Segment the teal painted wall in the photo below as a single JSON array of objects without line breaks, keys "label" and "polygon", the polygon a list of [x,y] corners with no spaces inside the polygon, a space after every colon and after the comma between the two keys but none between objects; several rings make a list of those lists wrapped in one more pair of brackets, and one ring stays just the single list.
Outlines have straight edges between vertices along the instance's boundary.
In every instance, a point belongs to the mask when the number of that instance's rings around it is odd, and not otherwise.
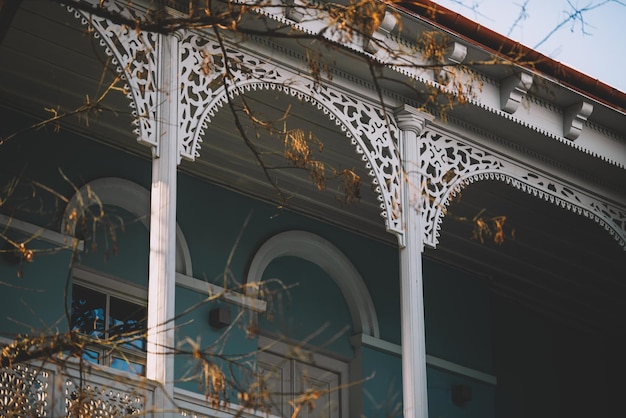
[{"label": "teal painted wall", "polygon": [[[268,313],[260,316],[259,325],[262,332],[268,332],[297,341],[306,341],[312,346],[328,350],[347,358],[353,358],[353,352],[350,339],[353,333],[351,316],[343,296],[333,279],[315,264],[295,257],[279,257],[269,264],[264,275],[263,280],[276,279],[282,283],[271,286],[277,293]],[[284,286],[284,290],[279,287]]]},{"label": "teal painted wall", "polygon": [[[125,178],[150,189],[151,167],[149,160],[136,157],[72,133],[62,128],[58,134],[45,130],[30,130],[2,145],[0,156],[0,190],[6,187],[11,179],[19,179],[12,201],[4,202],[0,210],[4,213],[11,211],[17,218],[58,230],[65,203],[54,194],[67,198],[75,194],[75,189],[94,179],[111,176]],[[13,132],[13,126],[23,127],[30,125],[33,121],[18,114],[0,108],[0,118],[3,122],[0,128],[0,132]],[[41,188],[26,186],[31,179],[44,185],[55,193],[50,193]]]},{"label": "teal painted wall", "polygon": [[[428,401],[429,407],[429,418],[493,418],[496,416],[495,411],[495,388],[491,385],[445,371],[430,367],[427,370]],[[464,385],[471,388],[471,400],[462,405],[455,404],[452,399],[452,387],[455,385]]]},{"label": "teal painted wall", "polygon": [[[250,324],[250,320],[256,318],[251,312],[217,300],[208,301],[208,296],[177,286],[176,295],[176,334],[177,348],[181,354],[175,355],[175,370],[176,386],[201,393],[205,390],[203,386],[202,367],[204,363],[193,356],[193,352],[197,349],[201,350],[203,359],[210,363],[219,364],[226,377],[235,386],[226,394],[231,402],[237,402],[237,393],[249,387],[254,378],[255,354],[257,347],[257,339],[248,335],[244,327]],[[240,322],[233,321],[233,326],[221,329],[212,328],[209,324],[209,310],[221,307],[229,308],[233,319],[241,315]]]},{"label": "teal painted wall", "polygon": [[[485,373],[493,374],[493,355],[491,297],[488,291],[478,280],[464,272],[425,258],[423,263],[426,339],[426,348],[427,354]],[[495,417],[495,388],[491,385],[428,366],[427,373],[429,416],[433,418],[483,418]],[[463,406],[455,405],[452,401],[452,386],[460,384],[470,386],[472,393],[472,400]]]},{"label": "teal painted wall", "polygon": [[362,356],[363,378],[366,379],[363,383],[363,413],[365,417],[372,418],[385,418],[402,417],[403,413],[402,406],[402,365],[401,358],[395,355],[379,351],[369,347],[362,347]]},{"label": "teal painted wall", "polygon": [[[0,253],[0,336],[4,338],[11,338],[16,334],[40,335],[67,331],[67,323],[64,304],[65,287],[68,279],[67,274],[71,256],[70,251],[63,251],[52,254],[47,251],[56,248],[52,245],[38,241],[31,241],[31,248],[34,252],[33,263],[21,263],[22,277],[18,277],[19,265],[14,263],[6,253]],[[11,239],[21,239],[19,235],[8,232]]]},{"label": "teal painted wall", "polygon": [[492,341],[490,295],[485,287],[473,277],[457,269],[426,259],[423,264],[425,305],[426,349],[427,353],[452,362],[487,373],[492,373],[493,369],[492,356]]},{"label": "teal painted wall", "polygon": [[[294,229],[312,231],[330,241],[355,262],[355,266],[371,289],[384,338],[398,342],[400,337],[397,271],[397,254],[393,247],[372,241],[286,210],[278,212],[275,207],[200,181],[183,173],[179,175],[178,221],[186,237],[191,253],[195,277],[204,278],[220,284],[226,261],[247,216],[251,213],[250,224],[242,232],[242,240],[237,247],[231,268],[233,277],[238,281],[242,281],[251,258],[264,241],[279,232]],[[46,185],[61,195],[70,197],[78,187],[93,179],[110,176],[126,178],[145,187],[149,186],[150,172],[149,162],[64,131],[60,134],[49,135],[43,131],[31,133],[20,141],[10,142],[0,155],[0,180],[6,182],[17,173]],[[134,222],[125,211],[118,211],[125,220],[123,229],[116,230],[118,248],[116,253],[101,230],[98,234],[96,248],[86,241],[86,251],[79,256],[78,264],[142,286],[147,285],[148,247],[148,232],[140,222]],[[350,317],[341,293],[329,277],[313,264],[299,260],[306,268],[294,267],[299,274],[305,271],[305,282],[322,281],[323,286],[314,286],[302,293],[302,288],[293,290],[297,300],[312,301],[305,314],[291,315],[283,325],[297,317],[306,321],[310,313],[321,310],[309,297],[312,290],[319,292],[319,298],[332,303],[334,311],[323,320],[331,326],[320,336],[320,343],[348,324],[345,334],[325,348],[345,358],[352,357]],[[41,198],[33,201],[28,189],[24,189],[16,217],[58,230],[64,204],[50,194],[38,191]],[[33,283],[44,282],[55,291],[54,297],[47,295],[44,301],[37,299],[37,306],[53,306],[55,300],[63,301],[63,291],[56,282],[48,280],[51,275],[66,278],[69,255],[59,262],[59,256],[52,256],[45,263],[37,261],[25,268],[26,277]],[[208,306],[203,306],[179,321],[186,324],[177,331],[180,338],[197,337],[207,343],[221,334],[207,326]],[[237,328],[224,350],[232,352],[247,352],[256,348],[256,341],[247,339]],[[199,297],[191,292],[179,289],[177,293],[177,311],[189,306]],[[12,314],[27,327],[36,322],[21,309],[12,309]],[[273,267],[269,270],[280,276],[291,276],[293,266]],[[294,328],[299,332],[309,333],[318,326],[313,323]],[[5,293],[6,299],[11,301],[11,307],[19,300],[14,293]],[[2,266],[8,274],[15,275],[15,268]],[[380,254],[380,258],[361,257],[362,254]],[[63,304],[59,301],[58,316],[63,312]],[[184,367],[187,361],[177,361],[177,366]],[[59,168],[69,180],[64,180]],[[293,276],[284,279],[293,282]],[[294,334],[296,339],[304,334]],[[28,152],[37,148],[37,153]]]},{"label": "teal painted wall", "polygon": [[[235,250],[231,267],[232,275],[239,281],[243,280],[252,256],[265,241],[277,233],[289,230],[302,230],[312,232],[329,241],[350,259],[368,287],[379,319],[385,326],[381,326],[381,337],[395,343],[400,343],[399,276],[397,251],[394,247],[370,240],[319,221],[284,210],[280,211],[275,207],[200,181],[195,178],[179,174],[179,199],[178,222],[183,230],[191,252],[195,276],[217,283],[222,282],[222,275],[231,250]],[[235,248],[236,236],[242,231],[242,238]],[[242,227],[249,215],[249,221],[246,227]]]},{"label": "teal painted wall", "polygon": [[[427,366],[427,377],[429,417],[438,418],[496,418],[495,405],[496,387],[490,384],[482,382],[447,371]],[[368,379],[363,383],[363,413],[367,418],[402,416],[402,369],[401,356],[379,351],[369,347],[363,347],[362,351],[363,365],[363,376]],[[457,405],[452,400],[452,389],[453,385],[465,385],[470,387],[472,392],[472,399],[464,405]]]},{"label": "teal painted wall", "polygon": [[[108,227],[102,227],[99,223],[94,237],[89,227],[89,238],[85,240],[85,250],[77,255],[76,266],[89,268],[141,286],[147,289],[148,284],[149,238],[149,232],[145,225],[137,220],[136,216],[129,213],[121,208],[105,206],[104,211],[107,221],[107,225],[111,225],[113,232]],[[115,234],[115,240],[111,237]]]}]

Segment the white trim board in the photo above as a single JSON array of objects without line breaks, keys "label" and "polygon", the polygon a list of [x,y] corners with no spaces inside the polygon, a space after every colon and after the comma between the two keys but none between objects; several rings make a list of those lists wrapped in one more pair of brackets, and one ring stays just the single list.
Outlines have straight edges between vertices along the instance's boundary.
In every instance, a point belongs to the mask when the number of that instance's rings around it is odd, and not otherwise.
[{"label": "white trim board", "polygon": [[266,302],[262,300],[251,297],[241,293],[230,290],[225,290],[223,287],[189,276],[176,272],[176,285],[194,291],[207,295],[221,295],[222,298],[229,302],[242,307],[261,313],[265,312],[266,308]]},{"label": "white trim board", "polygon": [[118,278],[99,271],[95,270],[79,265],[73,267],[72,271],[72,275],[78,284],[116,297],[131,301],[136,304],[140,304],[146,306],[148,298],[147,288],[138,284],[129,282],[123,279]]},{"label": "white trim board", "polygon": [[[493,375],[476,370],[450,361],[426,354],[426,365],[432,367],[460,375],[466,377],[495,386],[497,385],[497,377]],[[396,344],[364,334],[361,334],[361,345],[389,354],[400,357],[402,352],[401,345]]]},{"label": "white trim board", "polygon": [[[62,234],[58,232],[23,221],[15,218],[0,214],[0,227],[4,227],[10,229],[26,234],[29,238],[32,237],[39,240],[62,247],[59,249],[72,249],[75,238],[69,235]],[[84,247],[84,242],[78,239],[76,249],[82,251]]]}]

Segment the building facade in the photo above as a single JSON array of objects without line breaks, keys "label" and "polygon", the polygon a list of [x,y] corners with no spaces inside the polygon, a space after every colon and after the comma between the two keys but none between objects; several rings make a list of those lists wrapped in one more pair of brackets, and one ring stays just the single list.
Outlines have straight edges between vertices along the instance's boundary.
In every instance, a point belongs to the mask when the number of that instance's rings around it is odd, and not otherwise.
[{"label": "building facade", "polygon": [[[537,417],[607,415],[621,405],[626,284],[626,95],[428,2],[389,4],[360,16],[376,16],[375,23],[344,25],[330,5],[297,2],[229,5],[229,16],[241,13],[236,32],[212,23],[209,27],[189,26],[187,5],[156,6],[150,2],[37,2],[2,4],[0,112],[2,116],[0,155],[2,236],[5,245],[0,294],[4,343],[13,349],[4,354],[0,406],[6,416],[274,416]],[[29,346],[22,362],[17,341]]]}]

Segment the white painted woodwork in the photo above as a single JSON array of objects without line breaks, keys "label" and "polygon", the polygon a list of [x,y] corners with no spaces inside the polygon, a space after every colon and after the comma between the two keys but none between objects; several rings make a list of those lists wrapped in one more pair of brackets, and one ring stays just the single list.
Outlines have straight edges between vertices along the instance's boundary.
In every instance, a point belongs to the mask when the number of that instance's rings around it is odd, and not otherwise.
[{"label": "white painted woodwork", "polygon": [[157,416],[166,416],[174,386],[174,356],[167,353],[175,346],[174,335],[174,323],[169,321],[175,316],[176,244],[176,208],[177,168],[179,152],[176,124],[177,109],[176,80],[177,71],[178,41],[175,36],[163,36],[160,43],[159,76],[159,86],[158,126],[159,154],[153,157],[152,172],[150,227],[150,253],[148,303],[147,366],[147,378],[159,382],[166,395],[157,397]]},{"label": "white painted woodwork", "polygon": [[[75,234],[75,228],[78,221],[90,206],[96,204],[116,206],[129,212],[149,230],[150,226],[150,191],[138,184],[126,179],[115,177],[103,177],[91,181],[83,185],[70,199],[64,211],[62,221],[61,230],[72,236]],[[193,276],[193,272],[190,252],[185,238],[181,229],[177,224],[176,229],[176,271],[187,276]],[[82,241],[78,249],[82,251]]]},{"label": "white painted woodwork", "polygon": [[349,394],[349,367],[347,363],[316,351],[310,351],[297,343],[293,345],[264,336],[260,336],[258,340],[258,348],[257,359],[259,371],[267,379],[268,389],[270,393],[274,394],[274,404],[279,408],[270,414],[285,417],[291,416],[294,411],[291,401],[297,401],[298,397],[310,390],[316,390],[320,391],[321,396],[314,401],[315,407],[313,411],[303,408],[297,416],[305,418],[347,418],[361,415],[350,409],[351,401]]},{"label": "white painted woodwork", "polygon": [[419,170],[419,135],[430,117],[406,105],[396,111],[396,117],[401,133],[401,147],[404,167],[403,198],[404,241],[400,249],[400,276],[403,383],[404,418],[428,418],[426,369],[425,333],[422,266],[423,238],[422,220],[420,213],[425,196],[422,191],[422,174]]},{"label": "white painted woodwork", "polygon": [[373,301],[365,284],[358,271],[347,257],[333,244],[317,235],[306,231],[287,231],[278,234],[267,240],[259,249],[252,259],[247,276],[247,295],[256,296],[264,271],[273,259],[284,256],[292,256],[302,258],[315,264],[324,270],[333,280],[341,291],[351,314],[353,330],[357,333],[362,333],[379,337],[379,327]]},{"label": "white painted woodwork", "polygon": [[[438,166],[438,175],[457,174],[456,184],[440,191],[435,209],[446,207],[450,193],[473,182],[486,183],[481,180],[504,180],[512,186],[591,219],[618,238],[619,245],[626,246],[624,179],[626,148],[623,111],[593,100],[536,72],[537,84],[522,106],[515,105],[515,115],[502,110],[502,81],[510,71],[510,66],[483,68],[477,79],[483,86],[468,106],[454,108],[446,125],[432,130],[421,139],[432,151],[453,150],[431,158],[445,163]],[[419,374],[430,358],[423,355],[423,313],[421,282],[421,254],[426,226],[418,214],[421,191],[411,190],[411,184],[419,190],[417,143],[423,121],[409,107],[399,114],[409,118],[401,123],[406,178],[399,179],[395,170],[383,171],[381,167],[394,167],[395,136],[386,137],[386,125],[362,121],[379,121],[377,92],[348,55],[341,55],[332,83],[323,83],[324,95],[308,91],[298,72],[298,52],[272,41],[262,45],[251,38],[237,43],[237,49],[251,66],[275,77],[254,77],[256,84],[247,84],[243,75],[238,81],[243,85],[269,91],[266,96],[275,95],[274,87],[290,85],[281,100],[298,95],[324,111],[312,112],[309,105],[293,115],[328,125],[327,112],[343,128],[324,131],[328,143],[340,143],[348,132],[358,153],[348,164],[339,147],[334,151],[343,166],[359,165],[363,156],[381,190],[371,197],[365,194],[358,209],[341,211],[320,199],[321,194],[309,194],[305,205],[293,207],[327,221],[379,238],[377,195],[384,202],[388,228],[399,234],[401,246],[403,360],[410,368],[411,375],[405,381],[405,407],[410,401],[410,418],[426,407],[425,382]],[[135,116],[143,143],[162,146],[170,141],[169,152],[162,148],[153,168],[150,286],[158,298],[173,298],[172,223],[175,219],[175,162],[179,152],[174,150],[173,118],[182,113],[169,98],[162,82],[169,79],[166,66],[187,47],[188,65],[180,64],[190,75],[201,70],[194,59],[206,48],[219,49],[208,33],[190,33],[181,43],[181,50],[153,57],[154,35],[139,34],[132,28],[115,27],[94,16],[83,16],[125,71],[133,96]],[[4,106],[22,107],[28,99],[31,113],[50,102],[59,102],[58,94],[77,94],[77,82],[82,79],[86,60],[93,60],[91,53],[67,61],[58,73],[73,81],[50,88],[49,79],[40,75],[51,71],[39,53],[49,51],[53,57],[73,57],[74,38],[58,36],[66,26],[52,26],[55,11],[24,3],[22,9],[31,8],[27,26],[21,27],[21,33],[38,33],[36,45],[23,36],[17,44],[8,36],[0,47],[0,76],[9,81],[0,86]],[[481,259],[481,269],[523,284],[521,292],[513,283],[509,290],[535,301],[545,297],[539,290],[526,290],[529,277],[516,277],[516,267],[523,266],[518,260],[548,258],[535,271],[559,277],[565,284],[558,292],[581,286],[591,293],[606,279],[621,283],[621,275],[602,270],[613,247],[589,248],[554,234],[544,234],[544,240],[520,246],[516,261],[481,248],[480,252],[494,257],[469,257],[477,246],[466,237],[450,236],[463,246],[444,248],[447,263],[453,258],[467,266]],[[195,116],[190,125],[187,158],[195,161],[191,172],[255,196],[270,199],[274,192],[255,177],[254,166],[242,151],[226,112],[216,113],[223,104],[226,89],[195,88],[193,80],[210,81],[200,77],[184,77],[186,90],[206,93],[193,108],[205,114]],[[503,212],[509,214],[518,206],[535,215],[530,226],[545,231],[556,221],[539,216],[545,211],[545,202],[516,199]],[[147,76],[152,76],[155,67],[160,67],[159,100],[153,100],[157,90],[138,88],[147,79],[141,75],[145,69],[131,60],[140,49],[146,53]],[[127,147],[118,119],[112,126],[89,131],[88,136]],[[386,85],[385,98],[391,106],[415,100],[410,91],[402,90],[403,83]],[[407,72],[407,66],[393,66],[399,63],[385,62],[386,67],[420,84],[430,81],[430,74]],[[587,271],[588,282],[559,274],[560,265]],[[197,140],[208,137],[208,126],[225,140],[204,142],[202,157],[195,155]],[[317,31],[324,23],[305,18],[297,27],[306,31]],[[403,203],[404,222],[388,223],[395,212],[393,203]],[[479,157],[480,163],[472,166],[451,164],[462,156]],[[430,235],[436,244],[438,214],[433,209]],[[157,322],[158,309],[173,311],[173,306],[153,304],[152,320]],[[335,105],[345,102],[360,112],[341,113]],[[402,28],[406,37],[419,22],[410,21]],[[390,187],[403,183],[403,202]],[[302,179],[290,178],[289,189],[297,190]],[[159,380],[168,382],[168,367],[161,368]],[[491,186],[478,184],[471,186],[489,193]],[[512,81],[513,88],[506,98],[508,102],[519,84]],[[166,335],[150,334],[153,344]],[[469,53],[476,57],[477,45],[469,45]],[[151,116],[155,106],[159,108],[159,117]],[[358,132],[380,125],[381,130]],[[372,146],[385,137],[385,146]],[[38,34],[44,28],[55,36]],[[17,51],[38,51],[19,56]],[[483,167],[486,161],[492,168],[487,172]],[[360,212],[365,205],[375,209]],[[614,270],[623,271],[616,262]]]},{"label": "white painted woodwork", "polygon": [[28,240],[35,239],[43,241],[56,246],[60,249],[62,249],[82,251],[84,247],[84,241],[73,237],[72,235],[61,233],[20,220],[6,215],[0,214],[0,229],[10,229],[24,234]]},{"label": "white painted woodwork", "polygon": [[518,108],[523,98],[532,85],[533,79],[531,75],[524,73],[518,73],[510,76],[503,80],[500,85],[500,97],[502,110],[513,115]]},{"label": "white painted woodwork", "polygon": [[224,288],[206,281],[176,272],[176,285],[209,296],[216,295],[228,302],[256,312],[265,313],[268,304],[264,301],[239,292]]},{"label": "white painted woodwork", "polygon": [[465,45],[458,42],[451,42],[445,54],[445,66],[439,70],[438,74],[436,74],[436,78],[439,83],[448,84],[452,79],[455,73],[458,73],[455,68],[461,65],[467,56],[467,48]]},{"label": "white painted woodwork", "polygon": [[570,106],[564,111],[563,122],[563,136],[572,141],[578,139],[587,120],[593,111],[594,107],[590,102],[583,101]]},{"label": "white painted woodwork", "polygon": [[[487,373],[447,360],[432,355],[426,354],[426,362],[427,366],[440,369],[452,373],[469,378],[495,386],[497,385],[497,377],[491,374]],[[399,357],[402,355],[402,346],[385,340],[363,334],[353,336],[352,341],[353,346],[360,348],[365,347],[371,348],[384,353]]]}]

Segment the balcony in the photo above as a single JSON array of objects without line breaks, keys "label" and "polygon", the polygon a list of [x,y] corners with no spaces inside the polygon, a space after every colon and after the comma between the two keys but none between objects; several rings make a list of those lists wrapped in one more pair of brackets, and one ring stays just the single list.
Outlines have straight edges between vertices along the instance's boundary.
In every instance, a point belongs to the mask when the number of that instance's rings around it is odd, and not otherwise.
[{"label": "balcony", "polygon": [[[158,396],[165,396],[159,385],[152,381],[108,368],[101,368],[91,364],[83,365],[82,372],[77,361],[68,360],[59,365],[49,363],[41,365],[20,364],[11,368],[5,368],[0,371],[0,417],[67,417],[77,418],[96,417],[100,418],[134,416],[151,417],[157,415],[162,416],[163,411],[157,411],[155,400]],[[224,418],[236,415],[247,417],[261,416],[250,413],[242,414],[236,405],[217,410],[208,407],[204,395],[176,389],[174,396],[175,406],[164,416],[200,418]]]}]

